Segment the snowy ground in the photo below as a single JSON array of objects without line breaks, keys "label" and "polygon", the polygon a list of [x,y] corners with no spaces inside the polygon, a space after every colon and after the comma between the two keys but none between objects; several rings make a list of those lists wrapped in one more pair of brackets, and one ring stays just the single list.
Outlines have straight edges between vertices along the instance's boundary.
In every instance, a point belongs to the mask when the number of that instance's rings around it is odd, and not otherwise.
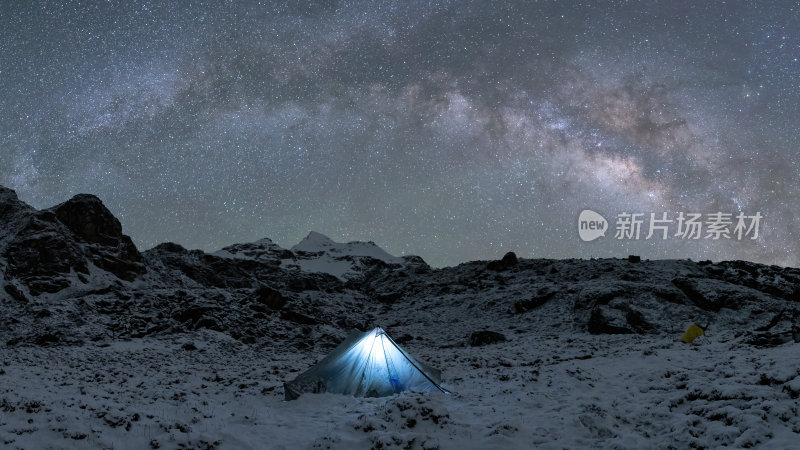
[{"label": "snowy ground", "polygon": [[381,399],[365,399],[327,394],[305,395],[296,401],[284,402],[282,383],[314,363],[321,353],[245,345],[219,333],[207,330],[191,334],[69,347],[7,347],[0,356],[0,445],[10,448],[380,448],[633,448],[741,447],[796,448],[800,435],[797,398],[800,393],[800,345],[795,342],[761,350],[725,333],[700,338],[690,346],[677,342],[677,336],[610,335],[527,333],[510,336],[507,342],[478,347],[436,347],[412,341],[404,346],[410,353],[442,369],[446,387],[453,391],[453,395],[408,393]]},{"label": "snowy ground", "polygon": [[[569,260],[519,259],[510,252],[500,260],[475,261],[437,270],[414,256],[393,257],[371,242],[337,243],[315,232],[289,251],[266,239],[227,247],[213,255],[167,242],[140,254],[109,210],[94,196],[80,195],[42,212],[19,201],[14,191],[0,188],[0,448],[459,448],[638,448],[737,447],[798,448],[800,380],[800,269],[739,261],[643,260],[637,257]],[[389,398],[365,399],[333,395],[304,395],[297,401],[283,402],[283,384],[324,356],[353,328],[369,329],[382,327],[414,356],[442,370],[444,384],[453,395],[406,393]],[[709,325],[712,334],[686,346],[677,340],[690,322]],[[474,348],[482,336],[500,337],[508,340]]]}]

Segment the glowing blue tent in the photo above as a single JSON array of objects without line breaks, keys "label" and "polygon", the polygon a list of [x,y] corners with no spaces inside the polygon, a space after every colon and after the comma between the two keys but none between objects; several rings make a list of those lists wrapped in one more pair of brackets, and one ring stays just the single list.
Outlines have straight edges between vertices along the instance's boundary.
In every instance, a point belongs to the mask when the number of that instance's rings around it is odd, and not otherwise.
[{"label": "glowing blue tent", "polygon": [[409,355],[381,328],[376,328],[367,332],[354,331],[328,355],[318,363],[292,381],[284,384],[286,401],[296,399],[303,393],[317,393],[326,392],[365,397],[383,397],[407,390],[420,391],[439,391],[447,393],[440,385],[440,371],[417,361]]}]

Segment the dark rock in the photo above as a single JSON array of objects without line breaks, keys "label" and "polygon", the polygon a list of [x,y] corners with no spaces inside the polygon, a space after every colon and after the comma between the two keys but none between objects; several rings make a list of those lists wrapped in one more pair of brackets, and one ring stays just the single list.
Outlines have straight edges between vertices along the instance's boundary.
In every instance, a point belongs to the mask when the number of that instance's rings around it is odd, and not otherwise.
[{"label": "dark rock", "polygon": [[651,331],[654,329],[653,325],[649,323],[641,312],[632,309],[627,311],[626,316],[626,321],[630,326],[632,330],[638,333],[643,333]]},{"label": "dark rock", "polygon": [[28,300],[25,294],[20,289],[13,285],[8,284],[4,286],[5,292],[9,294],[13,299],[18,301],[22,303],[27,303]]},{"label": "dark rock", "polygon": [[769,330],[779,323],[783,317],[785,310],[782,310],[772,318],[769,323],[764,326],[758,328],[757,327],[755,331],[764,332]]},{"label": "dark rock", "polygon": [[289,310],[282,310],[280,316],[282,319],[290,321],[295,323],[308,325],[312,325],[319,324],[317,320],[313,318],[297,312]]},{"label": "dark rock", "polygon": [[706,311],[717,312],[723,307],[734,308],[738,308],[740,301],[741,289],[722,281],[690,278],[676,278],[671,281],[676,287],[682,291],[685,295],[693,304]]},{"label": "dark rock", "polygon": [[204,328],[216,331],[225,331],[221,325],[219,320],[214,317],[204,316],[197,321],[194,325],[194,329],[199,329]]},{"label": "dark rock", "polygon": [[115,245],[122,236],[122,228],[120,223],[95,195],[80,194],[67,201],[53,208],[56,215],[60,222],[64,224],[80,238],[85,241],[90,242],[102,243],[106,245]]},{"label": "dark rock", "polygon": [[759,348],[769,348],[779,346],[787,343],[794,342],[790,332],[782,333],[756,332],[743,341],[746,343]]},{"label": "dark rock", "polygon": [[505,265],[499,260],[495,260],[497,261],[491,261],[487,264],[486,268],[489,270],[498,271],[502,271],[506,269]]},{"label": "dark rock", "polygon": [[67,201],[51,209],[55,214],[59,221],[72,231],[79,241],[95,244],[92,248],[88,258],[97,266],[114,274],[119,278],[130,281],[146,271],[145,267],[141,263],[142,257],[129,237],[122,234],[121,224],[97,197],[87,194],[80,194]]},{"label": "dark rock", "polygon": [[196,322],[200,320],[204,315],[213,310],[217,309],[216,306],[210,305],[192,305],[188,307],[173,314],[173,318],[180,322]]},{"label": "dark rock", "polygon": [[184,254],[188,253],[188,250],[182,246],[176,243],[170,242],[165,242],[158,245],[152,249],[159,252],[170,253]]},{"label": "dark rock", "polygon": [[656,286],[652,291],[654,295],[667,301],[671,303],[680,304],[686,304],[690,301],[683,292],[679,289],[673,286]]},{"label": "dark rock", "polygon": [[36,211],[31,207],[18,199],[16,192],[10,189],[0,186],[0,223],[9,226],[19,218]]},{"label": "dark rock", "polygon": [[506,337],[502,333],[486,330],[473,332],[470,336],[469,341],[470,346],[480,346],[506,341]]},{"label": "dark rock", "polygon": [[253,303],[247,306],[254,311],[262,313],[269,313],[271,310],[265,306],[257,303]]},{"label": "dark rock", "polygon": [[32,214],[17,233],[6,249],[8,264],[6,275],[10,278],[17,278],[28,287],[31,295],[36,296],[43,292],[56,293],[71,284],[67,277],[73,272],[88,274],[88,265],[82,249],[69,235],[69,231],[56,221],[53,213],[44,211]]},{"label": "dark rock", "polygon": [[302,275],[291,278],[287,284],[288,289],[296,292],[300,292],[310,290],[319,290],[319,286],[316,279],[312,277]]},{"label": "dark rock", "polygon": [[398,344],[402,344],[401,345],[411,341],[415,339],[412,335],[406,334],[404,333],[392,339]]},{"label": "dark rock", "polygon": [[[200,250],[188,250],[176,243],[163,243],[144,253],[145,261],[154,266],[163,266],[172,270],[176,270],[195,282],[203,286],[225,289],[252,288],[255,282],[253,270],[245,270],[242,264],[249,262],[223,258],[207,254]],[[258,262],[252,262],[258,268]]]},{"label": "dark rock", "polygon": [[113,291],[113,287],[114,286],[110,285],[105,287],[89,291],[84,295],[104,295],[109,293]]},{"label": "dark rock", "polygon": [[707,273],[712,277],[722,277],[722,276],[725,272],[725,268],[718,265],[707,265],[703,267],[706,273]]},{"label": "dark rock", "polygon": [[50,277],[42,276],[44,277],[26,277],[21,279],[28,285],[29,292],[34,296],[37,296],[43,293],[55,293],[67,288],[71,285],[71,281],[63,277],[56,276]]},{"label": "dark rock", "polygon": [[16,279],[28,288],[30,295],[59,292],[72,284],[75,276],[87,283],[90,263],[122,279],[130,281],[146,271],[139,254],[129,237],[122,235],[120,224],[95,196],[80,195],[49,210],[37,211],[23,204],[15,204],[5,190],[1,201],[4,220],[3,228],[14,230],[4,252],[8,260],[6,279]]},{"label": "dark rock", "polygon": [[672,280],[672,283],[683,292],[686,297],[693,303],[703,309],[718,312],[722,305],[716,305],[706,300],[704,296],[696,287],[694,282],[685,278],[677,278]]},{"label": "dark rock", "polygon": [[407,267],[411,268],[413,273],[418,274],[426,274],[431,272],[431,268],[421,257],[414,255],[408,255],[402,257]]},{"label": "dark rock", "polygon": [[611,320],[604,315],[600,308],[595,308],[591,313],[587,326],[589,334],[629,334],[633,332],[629,329],[624,327],[616,326],[611,323]]},{"label": "dark rock", "polygon": [[510,267],[518,265],[518,259],[515,253],[513,252],[507,252],[503,257],[501,260],[501,264],[502,263],[508,267]]},{"label": "dark rock", "polygon": [[335,323],[338,327],[344,330],[349,330],[356,329],[363,332],[368,330],[372,328],[368,322],[364,320],[360,320],[355,317],[343,317],[336,320]]},{"label": "dark rock", "polygon": [[514,252],[509,252],[504,255],[502,259],[497,261],[492,261],[487,264],[487,269],[497,271],[501,271],[509,269],[518,266],[518,261],[517,257]]},{"label": "dark rock", "polygon": [[538,308],[554,297],[558,290],[552,287],[540,288],[529,300],[521,300],[514,303],[515,312],[519,314]]},{"label": "dark rock", "polygon": [[59,343],[61,339],[57,334],[49,332],[45,332],[34,337],[33,342],[35,345],[44,346]]},{"label": "dark rock", "polygon": [[637,263],[641,262],[641,257],[637,255],[629,255],[628,257],[628,261],[632,263]]},{"label": "dark rock", "polygon": [[288,301],[288,298],[286,297],[277,290],[265,285],[262,285],[255,291],[256,301],[266,306],[271,309],[276,310],[283,308]]},{"label": "dark rock", "polygon": [[644,280],[648,278],[648,274],[642,271],[631,270],[622,273],[619,275],[619,279],[625,281],[640,281]]},{"label": "dark rock", "polygon": [[387,304],[393,304],[402,298],[403,296],[402,292],[391,292],[393,293],[379,294],[375,296],[376,300],[382,303]]},{"label": "dark rock", "polygon": [[121,308],[119,308],[116,304],[106,300],[101,299],[95,302],[94,305],[98,313],[103,314],[112,314],[120,312]]},{"label": "dark rock", "polygon": [[574,306],[575,309],[589,309],[599,305],[606,305],[616,298],[624,298],[629,294],[630,288],[626,286],[614,285],[603,286],[587,288],[583,289],[576,300]]},{"label": "dark rock", "polygon": [[800,390],[794,388],[788,383],[783,385],[782,390],[782,391],[787,393],[792,399],[796,399],[800,398]]},{"label": "dark rock", "polygon": [[748,274],[754,277],[758,275],[760,265],[756,263],[745,261],[736,260],[724,263],[729,267]]}]

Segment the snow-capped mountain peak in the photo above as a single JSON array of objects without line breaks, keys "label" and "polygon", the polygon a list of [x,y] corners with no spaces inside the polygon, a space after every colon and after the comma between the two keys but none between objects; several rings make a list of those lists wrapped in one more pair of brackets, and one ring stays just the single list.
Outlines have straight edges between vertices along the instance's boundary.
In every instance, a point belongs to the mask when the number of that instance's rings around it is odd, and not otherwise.
[{"label": "snow-capped mountain peak", "polygon": [[291,248],[295,256],[295,261],[285,261],[283,266],[298,268],[303,271],[328,273],[342,279],[350,279],[362,273],[369,267],[381,262],[390,265],[401,265],[405,263],[404,259],[390,254],[371,241],[366,242],[358,241],[339,243],[320,233],[311,231],[303,240]]},{"label": "snow-capped mountain peak", "polygon": [[314,231],[311,231],[306,237],[290,249],[294,252],[302,252],[313,253],[327,250],[337,245],[337,243],[325,235]]},{"label": "snow-capped mountain peak", "polygon": [[371,241],[353,241],[345,243],[338,243],[326,236],[320,233],[312,231],[299,243],[290,249],[296,253],[302,252],[309,253],[314,253],[325,252],[337,257],[342,256],[367,257],[377,259],[390,264],[399,264],[403,262],[402,258],[393,256]]},{"label": "snow-capped mountain peak", "polygon": [[297,253],[317,254],[323,252],[335,257],[340,257],[351,256],[355,257],[362,256],[377,259],[389,264],[402,264],[403,258],[393,256],[373,242],[354,241],[343,243],[336,242],[323,234],[312,231],[305,238],[292,248],[292,252]]}]

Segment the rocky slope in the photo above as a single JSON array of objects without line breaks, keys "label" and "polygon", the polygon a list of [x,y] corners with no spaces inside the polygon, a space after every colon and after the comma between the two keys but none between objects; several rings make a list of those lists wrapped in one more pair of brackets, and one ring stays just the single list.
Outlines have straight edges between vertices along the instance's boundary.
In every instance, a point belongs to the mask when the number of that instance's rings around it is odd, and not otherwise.
[{"label": "rocky slope", "polygon": [[167,242],[141,254],[122,231],[120,223],[96,197],[84,194],[40,212],[21,202],[13,191],[0,187],[0,250],[2,322],[0,337],[7,345],[66,343],[173,333],[205,328],[220,331],[246,343],[276,341],[297,346],[332,345],[351,327],[400,326],[410,336],[424,336],[426,327],[441,327],[446,338],[445,346],[463,343],[465,331],[491,330],[503,333],[521,333],[543,325],[598,334],[674,333],[691,321],[753,334],[753,342],[785,342],[792,339],[791,330],[800,297],[800,270],[745,262],[640,261],[636,258],[585,260],[518,260],[512,253],[498,261],[479,261],[433,270],[418,257],[394,257],[371,242],[337,243],[314,231],[289,251],[268,240],[233,245],[211,254]]}]

